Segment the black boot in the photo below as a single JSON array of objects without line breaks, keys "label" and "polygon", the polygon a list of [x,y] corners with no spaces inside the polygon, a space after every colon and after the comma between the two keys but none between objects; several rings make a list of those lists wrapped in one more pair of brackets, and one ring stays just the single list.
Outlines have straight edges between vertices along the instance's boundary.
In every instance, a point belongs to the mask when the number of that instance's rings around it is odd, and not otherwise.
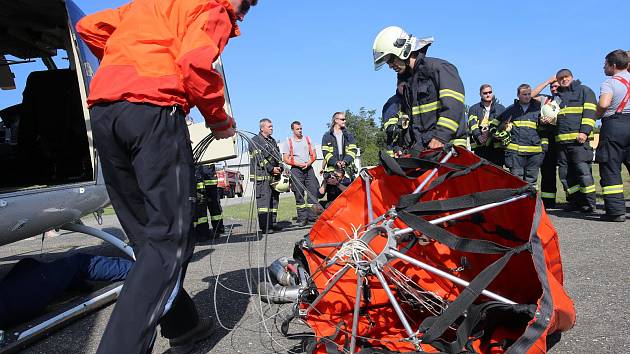
[{"label": "black boot", "polygon": [[170,348],[170,352],[173,354],[183,354],[190,353],[194,348],[195,344],[211,336],[215,329],[214,319],[210,318],[200,319],[196,327],[184,334],[178,337],[169,340]]},{"label": "black boot", "polygon": [[263,233],[273,233],[273,228],[269,226],[271,226],[272,225],[271,220],[271,215],[268,213],[258,213],[258,218],[260,230]]}]

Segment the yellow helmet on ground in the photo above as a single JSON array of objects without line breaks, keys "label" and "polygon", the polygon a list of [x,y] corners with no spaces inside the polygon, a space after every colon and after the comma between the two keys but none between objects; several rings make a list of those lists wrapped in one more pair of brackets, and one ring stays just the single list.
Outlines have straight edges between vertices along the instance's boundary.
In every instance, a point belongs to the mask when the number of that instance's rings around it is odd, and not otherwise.
[{"label": "yellow helmet on ground", "polygon": [[419,39],[409,34],[401,28],[396,26],[390,26],[380,31],[376,37],[373,44],[373,57],[375,68],[375,70],[379,70],[389,59],[391,55],[393,55],[403,60],[407,60],[412,52],[419,50],[433,42],[433,37],[430,37]]}]

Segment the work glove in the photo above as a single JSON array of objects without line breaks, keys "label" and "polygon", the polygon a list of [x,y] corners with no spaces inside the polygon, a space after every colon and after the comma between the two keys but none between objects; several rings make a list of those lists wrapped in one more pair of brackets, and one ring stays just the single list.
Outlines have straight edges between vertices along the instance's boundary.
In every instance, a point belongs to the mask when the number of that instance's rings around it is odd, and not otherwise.
[{"label": "work glove", "polygon": [[500,142],[503,147],[508,146],[511,141],[511,136],[509,132],[502,130],[501,131],[495,130],[493,136],[496,140]]}]

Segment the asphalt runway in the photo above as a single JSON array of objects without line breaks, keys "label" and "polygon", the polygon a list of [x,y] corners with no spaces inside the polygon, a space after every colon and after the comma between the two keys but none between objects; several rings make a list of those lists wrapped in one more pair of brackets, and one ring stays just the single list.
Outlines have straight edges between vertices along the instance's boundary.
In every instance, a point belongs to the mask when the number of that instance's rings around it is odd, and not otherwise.
[{"label": "asphalt runway", "polygon": [[[222,237],[218,242],[200,244],[188,269],[185,287],[194,299],[203,316],[212,316],[218,319],[217,330],[212,338],[199,344],[193,353],[279,353],[300,352],[301,337],[308,335],[308,328],[297,324],[290,327],[293,338],[285,338],[278,332],[279,322],[290,310],[289,305],[271,306],[261,303],[250,285],[260,275],[262,267],[281,256],[291,256],[294,243],[307,233],[308,229],[286,231],[263,237],[243,235],[252,227],[234,221],[240,236]],[[571,331],[564,333],[561,340],[550,352],[555,353],[630,353],[630,280],[628,274],[628,258],[630,246],[630,223],[605,223],[596,220],[596,216],[550,211],[551,218],[559,233],[565,278],[565,286],[577,309],[577,324]],[[0,273],[20,258],[42,253],[48,258],[58,257],[67,251],[82,251],[95,254],[115,255],[118,251],[96,239],[82,235],[62,232],[60,236],[43,239],[39,237],[0,247]],[[94,353],[113,307],[110,305],[102,310],[87,316],[27,348],[23,353]],[[101,227],[91,218],[84,219],[87,224],[102,228],[114,234],[122,235],[117,219],[113,216],[106,216]],[[168,353],[168,342],[159,336],[152,353]]]}]

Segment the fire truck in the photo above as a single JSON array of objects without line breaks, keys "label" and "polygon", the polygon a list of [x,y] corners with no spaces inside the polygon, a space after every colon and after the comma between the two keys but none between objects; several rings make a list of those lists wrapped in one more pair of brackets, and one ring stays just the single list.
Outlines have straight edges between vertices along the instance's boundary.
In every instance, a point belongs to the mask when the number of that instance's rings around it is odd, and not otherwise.
[{"label": "fire truck", "polygon": [[217,169],[218,188],[221,199],[225,197],[232,198],[236,196],[242,197],[243,193],[243,186],[242,182],[244,179],[243,175],[239,171],[223,168],[225,169]]}]

